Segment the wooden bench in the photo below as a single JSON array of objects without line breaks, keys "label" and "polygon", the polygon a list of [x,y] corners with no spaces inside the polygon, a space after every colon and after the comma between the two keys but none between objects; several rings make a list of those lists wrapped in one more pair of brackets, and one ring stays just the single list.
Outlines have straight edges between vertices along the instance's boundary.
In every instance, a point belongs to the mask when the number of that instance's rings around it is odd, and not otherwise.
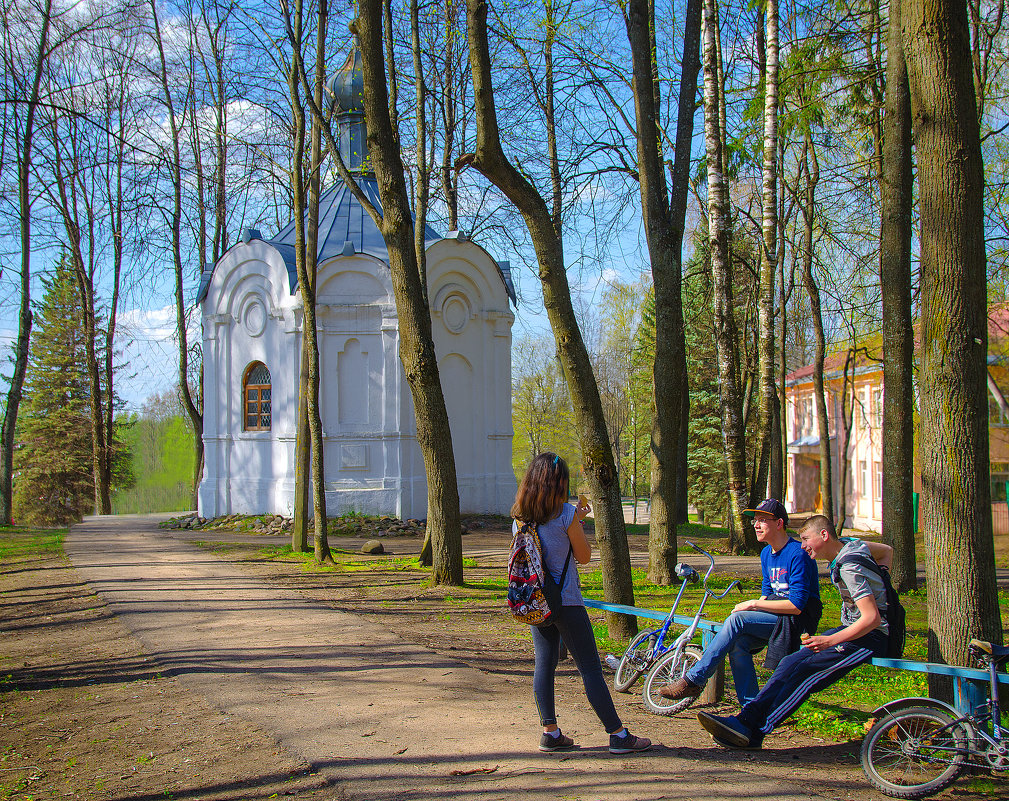
[{"label": "wooden bench", "polygon": [[[988,696],[989,673],[983,670],[901,659],[875,658],[870,661],[873,666],[891,669],[899,669],[952,677],[954,690],[954,705],[960,714],[966,714],[985,702]],[[636,617],[662,621],[667,617],[667,613],[630,606],[585,599],[585,607],[632,615]],[[706,703],[720,702],[724,694],[724,660],[706,684],[700,700]],[[697,626],[702,638],[702,647],[706,647],[722,623],[702,619]],[[673,621],[685,628],[693,622],[693,615],[673,615]],[[999,684],[1009,684],[1009,673],[998,673]]]}]

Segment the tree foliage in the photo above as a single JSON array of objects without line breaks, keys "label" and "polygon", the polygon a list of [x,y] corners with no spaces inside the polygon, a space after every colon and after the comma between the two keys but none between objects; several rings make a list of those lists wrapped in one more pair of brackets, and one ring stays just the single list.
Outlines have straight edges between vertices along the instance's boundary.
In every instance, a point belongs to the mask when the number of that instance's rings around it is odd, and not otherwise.
[{"label": "tree foliage", "polygon": [[[20,412],[15,456],[14,517],[19,524],[59,527],[78,520],[95,507],[92,461],[90,400],[91,384],[85,364],[86,341],[81,300],[72,269],[64,257],[58,262],[54,275],[43,279],[43,294],[36,317],[37,326],[30,350],[25,382],[25,402]],[[114,455],[113,482],[121,486],[132,482],[132,471],[127,453],[119,446]]]}]

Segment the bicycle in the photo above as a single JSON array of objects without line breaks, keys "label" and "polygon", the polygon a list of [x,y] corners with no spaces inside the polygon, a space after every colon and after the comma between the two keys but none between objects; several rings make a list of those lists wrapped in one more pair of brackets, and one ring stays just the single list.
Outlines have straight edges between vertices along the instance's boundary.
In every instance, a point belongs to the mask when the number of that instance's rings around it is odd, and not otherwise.
[{"label": "bicycle", "polygon": [[879,718],[866,735],[861,748],[861,763],[868,780],[883,793],[900,798],[920,798],[939,791],[951,784],[966,766],[1002,772],[1009,770],[1009,730],[1001,726],[998,699],[998,668],[1009,662],[1009,648],[978,640],[970,640],[969,652],[987,668],[989,675],[989,690],[986,702],[967,715],[962,715],[944,702],[928,698],[904,698],[885,704],[873,713]]},{"label": "bicycle", "polygon": [[703,650],[691,642],[696,633],[707,601],[712,598],[724,598],[734,587],[743,592],[739,580],[733,580],[723,592],[718,594],[708,589],[707,582],[715,566],[714,556],[688,541],[686,543],[709,559],[709,567],[703,579],[703,593],[701,601],[691,622],[666,651],[656,659],[646,677],[642,693],[645,706],[652,713],[665,716],[674,714],[687,708],[695,701],[697,697],[688,697],[677,700],[668,699],[661,695],[660,690],[670,682],[681,677],[700,660]]},{"label": "bicycle", "polygon": [[649,671],[657,659],[672,648],[673,644],[665,645],[665,638],[684,592],[688,583],[697,583],[700,579],[695,569],[685,563],[679,562],[674,569],[676,576],[681,579],[681,584],[672,607],[659,628],[640,633],[631,641],[620,659],[614,675],[613,686],[617,692],[626,692],[641,675]]}]

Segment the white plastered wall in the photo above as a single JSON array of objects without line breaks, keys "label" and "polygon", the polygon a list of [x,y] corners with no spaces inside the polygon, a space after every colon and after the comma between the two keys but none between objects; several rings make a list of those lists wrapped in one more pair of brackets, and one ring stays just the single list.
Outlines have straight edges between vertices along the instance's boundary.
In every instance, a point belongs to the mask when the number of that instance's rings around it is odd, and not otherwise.
[{"label": "white plastered wall", "polygon": [[[205,517],[231,513],[292,513],[294,492],[293,463],[302,324],[300,297],[290,295],[287,267],[273,246],[259,240],[234,246],[218,264],[203,304],[206,467],[200,489],[200,511]],[[320,408],[323,420],[328,511],[333,514],[349,511],[394,514],[402,518],[426,516],[426,478],[416,437],[412,401],[398,357],[398,326],[387,264],[373,257],[360,254],[333,258],[320,266],[317,301],[321,369]],[[483,249],[467,241],[442,240],[429,247],[428,265],[433,331],[450,416],[462,512],[508,512],[516,485],[511,468],[510,350],[513,317],[497,267]],[[265,363],[271,372],[273,407],[271,432],[243,431],[242,380],[249,365],[257,360]]]}]

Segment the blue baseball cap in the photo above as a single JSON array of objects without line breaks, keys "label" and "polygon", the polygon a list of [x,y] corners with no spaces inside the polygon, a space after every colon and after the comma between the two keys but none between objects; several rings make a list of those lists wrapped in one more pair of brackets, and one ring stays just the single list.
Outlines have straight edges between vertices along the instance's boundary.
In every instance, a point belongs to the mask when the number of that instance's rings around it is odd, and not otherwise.
[{"label": "blue baseball cap", "polygon": [[783,504],[776,499],[768,498],[757,505],[755,509],[747,509],[743,510],[743,516],[755,517],[756,513],[763,513],[782,520],[783,526],[788,527],[788,514]]}]

